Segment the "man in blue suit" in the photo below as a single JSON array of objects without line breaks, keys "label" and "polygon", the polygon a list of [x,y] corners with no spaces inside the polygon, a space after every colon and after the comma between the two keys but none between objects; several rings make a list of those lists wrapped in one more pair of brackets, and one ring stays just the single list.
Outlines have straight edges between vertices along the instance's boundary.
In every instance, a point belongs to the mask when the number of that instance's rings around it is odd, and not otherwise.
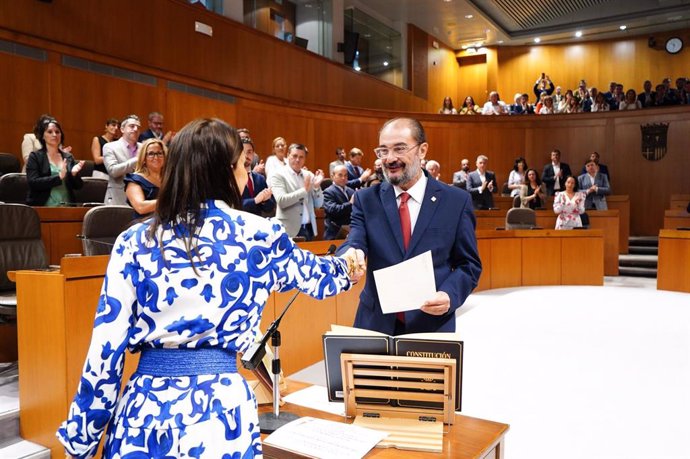
[{"label": "man in blue suit", "polygon": [[[421,163],[429,148],[422,125],[415,119],[397,118],[387,122],[379,133],[379,145],[375,150],[376,155],[382,160],[385,182],[358,191],[355,195],[347,246],[363,250],[367,257],[367,277],[353,326],[374,330],[393,335],[418,332],[455,331],[455,313],[476,286],[481,273],[481,264],[478,254],[475,235],[475,220],[471,199],[466,191],[436,181],[423,171]],[[373,271],[391,266],[426,252],[431,250],[437,293],[418,308],[401,314],[383,314],[380,306]]]},{"label": "man in blue suit", "polygon": [[244,165],[248,172],[248,182],[242,194],[242,200],[243,210],[261,216],[271,215],[275,209],[276,203],[271,190],[267,185],[265,178],[262,175],[251,170],[251,165],[254,158],[254,146],[252,142],[249,138],[243,138],[242,142],[245,155],[245,160]]},{"label": "man in blue suit", "polygon": [[336,239],[342,227],[350,224],[352,205],[354,190],[347,186],[348,174],[346,167],[342,165],[335,166],[331,175],[333,183],[324,190],[325,229],[324,240],[331,240]]}]

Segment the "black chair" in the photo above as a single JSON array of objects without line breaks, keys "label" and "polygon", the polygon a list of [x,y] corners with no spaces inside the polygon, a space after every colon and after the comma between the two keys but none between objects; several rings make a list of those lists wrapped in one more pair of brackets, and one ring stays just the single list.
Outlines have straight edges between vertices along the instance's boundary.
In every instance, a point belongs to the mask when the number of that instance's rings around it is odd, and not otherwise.
[{"label": "black chair", "polygon": [[35,209],[24,204],[0,204],[0,263],[0,315],[7,317],[16,317],[17,307],[15,284],[7,276],[8,271],[32,269],[45,269],[48,265],[48,260],[46,252],[41,236],[41,226],[39,217]]},{"label": "black chair", "polygon": [[6,153],[0,153],[0,176],[10,173],[15,173],[20,172],[21,167],[18,159],[14,155]]},{"label": "black chair", "polygon": [[75,203],[82,204],[85,206],[91,206],[104,203],[104,201],[108,183],[107,179],[92,177],[82,177],[83,184],[82,188],[74,191]]},{"label": "black chair", "polygon": [[26,174],[22,173],[8,173],[0,176],[0,201],[7,203],[16,203],[25,204],[27,200],[28,190],[28,184]]},{"label": "black chair", "polygon": [[522,229],[530,229],[536,226],[536,214],[534,210],[527,208],[512,208],[507,211],[505,226],[507,230]]},{"label": "black chair", "polygon": [[590,226],[590,221],[589,217],[587,213],[582,213],[580,216],[582,227],[583,228],[589,228]]},{"label": "black chair", "polygon": [[85,160],[85,161],[80,174],[82,178],[87,177],[92,177],[95,165],[95,164],[93,160]]},{"label": "black chair", "polygon": [[324,178],[321,183],[320,186],[321,190],[324,191],[333,183],[331,178]]},{"label": "black chair", "polygon": [[104,255],[110,255],[117,236],[125,230],[132,224],[134,216],[134,210],[128,206],[116,206],[101,206],[92,208],[85,214],[82,229],[83,240],[82,238],[83,251],[85,256]]}]

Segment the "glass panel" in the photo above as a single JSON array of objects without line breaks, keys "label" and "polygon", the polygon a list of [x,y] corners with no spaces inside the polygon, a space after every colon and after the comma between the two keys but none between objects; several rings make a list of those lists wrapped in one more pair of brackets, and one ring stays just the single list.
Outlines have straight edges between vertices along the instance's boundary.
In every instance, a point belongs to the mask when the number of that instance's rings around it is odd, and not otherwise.
[{"label": "glass panel", "polygon": [[344,14],[345,25],[344,50],[345,65],[350,66],[356,70],[367,73],[397,86],[403,87],[401,52],[401,36],[400,32],[389,27],[358,9],[354,8],[347,8]]}]

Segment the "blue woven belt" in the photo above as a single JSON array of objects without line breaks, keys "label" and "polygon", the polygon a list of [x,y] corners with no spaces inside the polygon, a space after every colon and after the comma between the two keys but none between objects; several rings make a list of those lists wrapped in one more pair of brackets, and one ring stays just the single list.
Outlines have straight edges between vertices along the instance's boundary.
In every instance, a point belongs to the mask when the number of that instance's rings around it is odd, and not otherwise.
[{"label": "blue woven belt", "polygon": [[185,376],[206,375],[237,372],[236,353],[224,349],[216,348],[180,349],[154,348],[144,348],[141,352],[137,373],[155,376],[166,377]]}]

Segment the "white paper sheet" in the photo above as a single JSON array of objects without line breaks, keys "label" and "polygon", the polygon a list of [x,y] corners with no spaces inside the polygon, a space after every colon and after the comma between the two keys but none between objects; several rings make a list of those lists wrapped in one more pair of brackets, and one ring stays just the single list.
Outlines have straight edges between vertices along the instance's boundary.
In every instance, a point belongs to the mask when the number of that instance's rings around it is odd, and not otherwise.
[{"label": "white paper sheet", "polygon": [[350,424],[307,417],[302,417],[281,427],[266,438],[264,443],[315,458],[334,459],[359,459],[363,457],[380,441],[388,435],[386,433],[356,426]]},{"label": "white paper sheet", "polygon": [[288,403],[322,411],[345,417],[345,408],[343,402],[330,402],[328,399],[328,392],[326,387],[314,385],[290,394],[282,398]]},{"label": "white paper sheet", "polygon": [[424,302],[432,298],[436,292],[435,281],[431,251],[427,252],[392,266],[378,270],[373,272],[382,311],[385,314],[419,309]]}]

